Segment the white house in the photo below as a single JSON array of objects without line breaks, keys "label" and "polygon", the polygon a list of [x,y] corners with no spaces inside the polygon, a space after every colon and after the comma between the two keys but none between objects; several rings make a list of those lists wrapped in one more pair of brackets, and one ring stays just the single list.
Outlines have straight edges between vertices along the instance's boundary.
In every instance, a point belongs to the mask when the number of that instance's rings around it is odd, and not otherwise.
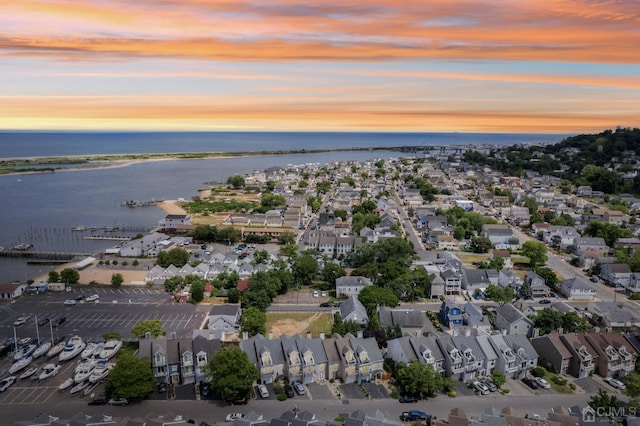
[{"label": "white house", "polygon": [[371,285],[372,283],[369,279],[363,276],[344,276],[336,279],[336,297],[344,297],[357,296],[362,289],[363,288],[368,285]]}]

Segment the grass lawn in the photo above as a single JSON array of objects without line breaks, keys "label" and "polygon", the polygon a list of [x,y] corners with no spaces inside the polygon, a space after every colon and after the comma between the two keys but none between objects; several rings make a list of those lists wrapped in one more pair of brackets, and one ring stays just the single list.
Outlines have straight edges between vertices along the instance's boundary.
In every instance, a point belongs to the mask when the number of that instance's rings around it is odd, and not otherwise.
[{"label": "grass lawn", "polygon": [[480,262],[487,261],[489,257],[489,254],[473,253],[459,252],[454,254],[463,262],[466,264],[471,265],[475,262]]},{"label": "grass lawn", "polygon": [[543,378],[550,384],[552,389],[559,393],[570,394],[574,393],[574,391],[570,389],[568,385],[567,384],[561,385],[559,385],[555,383],[551,380],[552,377],[557,375],[555,373],[547,372]]},{"label": "grass lawn", "polygon": [[320,333],[325,333],[326,337],[330,335],[333,322],[332,314],[324,312],[322,313],[285,313],[280,312],[276,313],[266,313],[267,319],[265,327],[267,332],[273,332],[275,336],[286,334],[290,336],[299,333],[305,337],[307,332],[311,332],[313,338],[317,338]]}]

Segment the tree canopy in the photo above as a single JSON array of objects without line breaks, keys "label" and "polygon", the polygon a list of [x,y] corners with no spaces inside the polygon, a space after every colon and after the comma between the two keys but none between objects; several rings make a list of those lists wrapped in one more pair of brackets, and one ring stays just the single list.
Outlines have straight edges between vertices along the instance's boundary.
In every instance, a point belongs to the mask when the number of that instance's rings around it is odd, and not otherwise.
[{"label": "tree canopy", "polygon": [[133,326],[131,330],[132,336],[138,339],[142,339],[145,338],[146,333],[149,332],[152,338],[167,334],[162,328],[162,322],[159,320],[148,320],[140,322]]},{"label": "tree canopy", "polygon": [[253,382],[259,378],[258,371],[256,367],[250,362],[246,353],[237,346],[227,346],[215,352],[206,366],[205,370],[207,377],[211,378],[211,387],[214,392],[226,400],[232,400],[238,398],[249,398],[252,392]]},{"label": "tree canopy", "polygon": [[168,267],[169,265],[173,265],[177,267],[181,267],[188,263],[189,259],[189,254],[186,250],[182,248],[177,247],[169,250],[159,252],[155,262],[160,266],[164,268]]},{"label": "tree canopy", "polygon": [[255,336],[256,334],[260,334],[264,335],[266,330],[265,328],[266,320],[266,313],[259,309],[255,307],[250,307],[243,310],[241,318],[242,327],[242,331],[247,333],[251,336]]},{"label": "tree canopy", "polygon": [[531,268],[534,268],[545,263],[547,259],[547,249],[544,243],[539,241],[529,240],[522,244],[522,248],[521,250],[522,254],[530,259],[530,264]]},{"label": "tree canopy", "polygon": [[153,391],[155,383],[155,377],[150,367],[150,361],[148,357],[137,358],[129,353],[125,352],[118,356],[117,362],[113,369],[111,370],[106,388],[106,392],[113,397],[117,397],[131,399],[140,399],[144,398]]}]

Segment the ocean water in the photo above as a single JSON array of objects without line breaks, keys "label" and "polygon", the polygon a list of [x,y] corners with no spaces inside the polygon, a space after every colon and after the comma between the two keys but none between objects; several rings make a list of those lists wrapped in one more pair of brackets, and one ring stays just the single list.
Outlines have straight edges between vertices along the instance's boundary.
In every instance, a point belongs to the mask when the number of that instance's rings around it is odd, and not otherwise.
[{"label": "ocean water", "polygon": [[[0,177],[0,246],[10,247],[22,243],[33,244],[35,250],[70,251],[88,253],[98,253],[117,244],[112,241],[85,240],[87,234],[70,230],[74,226],[99,227],[154,227],[165,214],[156,207],[134,208],[121,207],[122,202],[128,200],[191,199],[208,182],[225,181],[228,176],[262,170],[272,166],[313,163],[325,164],[339,161],[410,156],[396,151],[335,151],[311,154],[255,155],[242,157],[192,160],[174,160],[140,163],[125,167],[8,175]],[[0,133],[0,158],[128,153],[181,152],[227,152],[302,149],[337,149],[347,147],[384,147],[429,145],[428,141],[442,145],[556,142],[563,138],[558,135],[416,134],[276,133],[67,133]],[[0,281],[28,280],[42,274],[49,266],[27,265],[25,259],[0,258]]]},{"label": "ocean water", "polygon": [[499,144],[544,143],[560,142],[567,135],[553,134],[450,133],[367,133],[321,132],[166,132],[159,133],[139,132],[83,132],[61,133],[35,132],[0,132],[0,158],[113,154],[156,153],[199,152],[248,152],[281,150],[324,149],[413,146],[423,146]]}]

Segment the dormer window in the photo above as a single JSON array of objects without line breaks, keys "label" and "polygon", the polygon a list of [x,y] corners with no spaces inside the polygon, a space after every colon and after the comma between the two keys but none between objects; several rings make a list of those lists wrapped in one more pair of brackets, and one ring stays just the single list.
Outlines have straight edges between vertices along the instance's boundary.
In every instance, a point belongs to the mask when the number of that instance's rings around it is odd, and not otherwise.
[{"label": "dormer window", "polygon": [[166,363],[166,358],[164,353],[160,352],[159,352],[154,355],[154,364],[157,365],[165,365]]}]

